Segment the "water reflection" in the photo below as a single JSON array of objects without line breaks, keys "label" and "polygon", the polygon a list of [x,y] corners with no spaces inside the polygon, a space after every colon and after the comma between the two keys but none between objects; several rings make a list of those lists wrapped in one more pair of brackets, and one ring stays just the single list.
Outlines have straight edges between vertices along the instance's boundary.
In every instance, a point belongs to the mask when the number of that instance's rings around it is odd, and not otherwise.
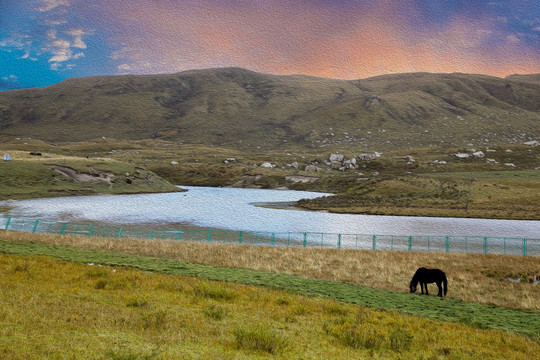
[{"label": "water reflection", "polygon": [[[150,223],[161,228],[170,226],[174,228],[180,223],[203,227],[250,231],[301,232],[316,232],[350,234],[427,235],[469,235],[540,238],[540,221],[499,220],[479,219],[411,217],[365,215],[336,214],[255,206],[254,203],[278,202],[293,202],[303,198],[312,198],[324,195],[320,193],[276,190],[195,187],[185,187],[189,192],[179,193],[127,195],[107,195],[76,197],[68,197],[12,201],[8,205],[13,208],[8,212],[0,212],[3,216],[30,217],[55,220],[137,225]],[[8,203],[0,202],[0,207]]]}]

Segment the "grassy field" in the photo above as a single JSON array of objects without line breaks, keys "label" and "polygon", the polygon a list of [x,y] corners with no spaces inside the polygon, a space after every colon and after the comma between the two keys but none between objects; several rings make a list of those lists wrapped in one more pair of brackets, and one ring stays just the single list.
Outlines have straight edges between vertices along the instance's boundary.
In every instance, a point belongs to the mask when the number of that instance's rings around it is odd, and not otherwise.
[{"label": "grassy field", "polygon": [[[12,238],[10,242],[1,241],[1,252],[14,254],[0,256],[1,267],[0,354],[9,359],[43,358],[144,359],[203,359],[279,358],[284,359],[360,358],[369,357],[382,358],[455,359],[488,358],[512,359],[533,358],[539,350],[537,314],[447,299],[381,290],[345,283],[277,273],[201,265],[159,257],[149,257],[128,253],[143,252],[138,241],[121,240],[124,251],[117,250],[109,239],[109,251],[105,252],[39,243],[39,237],[3,232],[0,239]],[[197,249],[207,254],[220,253],[223,247],[214,245]],[[251,283],[265,288],[234,284],[230,282]],[[57,242],[64,238],[56,236],[42,241]],[[307,251],[302,258],[309,260],[314,251]],[[418,316],[404,314],[415,308]],[[160,245],[148,241],[149,249]],[[255,248],[264,254],[268,248]],[[220,279],[228,282],[217,282],[208,279]],[[462,324],[450,323],[444,320],[453,320]],[[507,331],[491,330],[487,328],[499,328]],[[13,242],[14,237],[24,241]],[[389,301],[398,303],[389,307]]]},{"label": "grassy field", "polygon": [[[540,219],[538,208],[540,194],[537,190],[540,185],[540,147],[521,145],[493,146],[486,154],[495,162],[489,162],[484,158],[473,157],[463,160],[451,154],[471,153],[469,148],[423,148],[386,152],[379,158],[368,161],[358,160],[358,169],[339,171],[326,164],[331,153],[338,152],[350,159],[361,152],[335,149],[329,152],[302,149],[297,147],[268,151],[243,151],[215,146],[187,145],[158,140],[133,141],[109,139],[97,139],[93,141],[52,145],[38,140],[22,140],[11,140],[2,144],[0,151],[13,154],[15,160],[0,163],[0,199],[37,197],[76,194],[152,192],[178,190],[169,183],[202,186],[229,186],[319,191],[336,194],[334,196],[299,202],[301,206],[310,209],[338,212],[393,215],[471,217],[519,219]],[[89,175],[92,181],[82,181],[60,174],[53,166],[69,167],[80,174]],[[303,170],[310,164],[317,166],[320,171],[312,172]],[[43,152],[42,157],[30,156],[29,152]],[[293,181],[291,177],[307,178],[311,181]],[[260,167],[265,162],[273,163],[273,168]]]},{"label": "grassy field", "polygon": [[0,153],[9,153],[13,160],[0,162],[0,199],[17,199],[71,195],[89,195],[101,193],[111,193],[115,194],[151,192],[178,191],[176,187],[150,171],[127,163],[107,158],[89,158],[45,152],[38,156],[32,155],[27,151],[0,148]]},{"label": "grassy field", "polygon": [[433,321],[392,312],[378,311],[318,297],[307,297],[288,292],[173,275],[163,275],[117,266],[92,266],[61,261],[46,257],[0,255],[2,282],[0,321],[0,354],[5,359],[70,359],[75,358],[98,359],[335,359],[374,357],[379,358],[451,358],[455,359],[486,358],[514,359],[533,358],[539,349],[538,343],[526,338],[499,331],[482,330],[442,321]]},{"label": "grassy field", "polygon": [[[282,248],[221,244],[213,244],[185,241],[179,241],[93,238],[12,232],[1,231],[2,238],[10,241],[38,243],[89,250],[105,251],[175,260],[202,265],[247,269],[275,273],[282,273],[324,280],[345,282],[385,290],[400,292],[407,292],[410,279],[415,270],[421,266],[442,268],[448,275],[450,281],[448,297],[457,300],[524,310],[540,311],[540,289],[532,284],[534,275],[540,275],[540,261],[539,257],[521,256],[446,253],[396,252],[325,249]],[[522,279],[519,283],[508,281],[507,278]]]}]

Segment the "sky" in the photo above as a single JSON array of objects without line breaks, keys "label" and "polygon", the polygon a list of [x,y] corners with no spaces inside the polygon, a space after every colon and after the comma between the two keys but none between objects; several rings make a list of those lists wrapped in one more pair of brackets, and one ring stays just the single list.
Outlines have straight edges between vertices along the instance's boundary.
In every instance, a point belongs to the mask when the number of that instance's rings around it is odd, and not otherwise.
[{"label": "sky", "polygon": [[540,0],[530,0],[274,0],[0,0],[0,91],[22,88],[46,86],[69,78],[99,75],[174,73],[186,70],[234,66],[271,74],[300,74],[343,79],[357,79],[386,74],[409,72],[477,73],[503,77],[513,74],[540,73]]}]

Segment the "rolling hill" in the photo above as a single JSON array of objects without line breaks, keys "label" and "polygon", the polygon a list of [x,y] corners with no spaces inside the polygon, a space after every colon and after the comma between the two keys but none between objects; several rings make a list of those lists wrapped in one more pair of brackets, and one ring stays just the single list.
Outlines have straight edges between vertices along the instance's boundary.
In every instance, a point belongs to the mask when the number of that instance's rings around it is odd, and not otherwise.
[{"label": "rolling hill", "polygon": [[399,149],[437,145],[490,145],[537,140],[540,133],[540,75],[514,75],[503,79],[483,75],[415,73],[388,75],[352,81],[321,78],[300,75],[282,76],[263,74],[237,68],[223,68],[187,71],[175,74],[106,76],[70,79],[48,87],[0,92],[0,137],[29,137],[52,142],[80,141],[98,138],[148,139],[157,138],[181,143],[208,144],[247,149],[257,147],[264,149],[286,147],[358,149],[362,148]]}]

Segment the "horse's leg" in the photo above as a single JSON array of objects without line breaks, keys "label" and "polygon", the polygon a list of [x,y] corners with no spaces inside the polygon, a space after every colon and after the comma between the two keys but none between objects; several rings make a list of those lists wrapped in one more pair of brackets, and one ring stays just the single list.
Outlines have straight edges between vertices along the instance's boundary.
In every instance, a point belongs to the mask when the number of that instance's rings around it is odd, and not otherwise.
[{"label": "horse's leg", "polygon": [[429,295],[428,290],[428,283],[426,282],[424,283],[425,289],[425,294],[428,295]]},{"label": "horse's leg", "polygon": [[439,281],[436,283],[438,287],[438,296],[441,297],[442,297],[442,289],[441,282]]}]

